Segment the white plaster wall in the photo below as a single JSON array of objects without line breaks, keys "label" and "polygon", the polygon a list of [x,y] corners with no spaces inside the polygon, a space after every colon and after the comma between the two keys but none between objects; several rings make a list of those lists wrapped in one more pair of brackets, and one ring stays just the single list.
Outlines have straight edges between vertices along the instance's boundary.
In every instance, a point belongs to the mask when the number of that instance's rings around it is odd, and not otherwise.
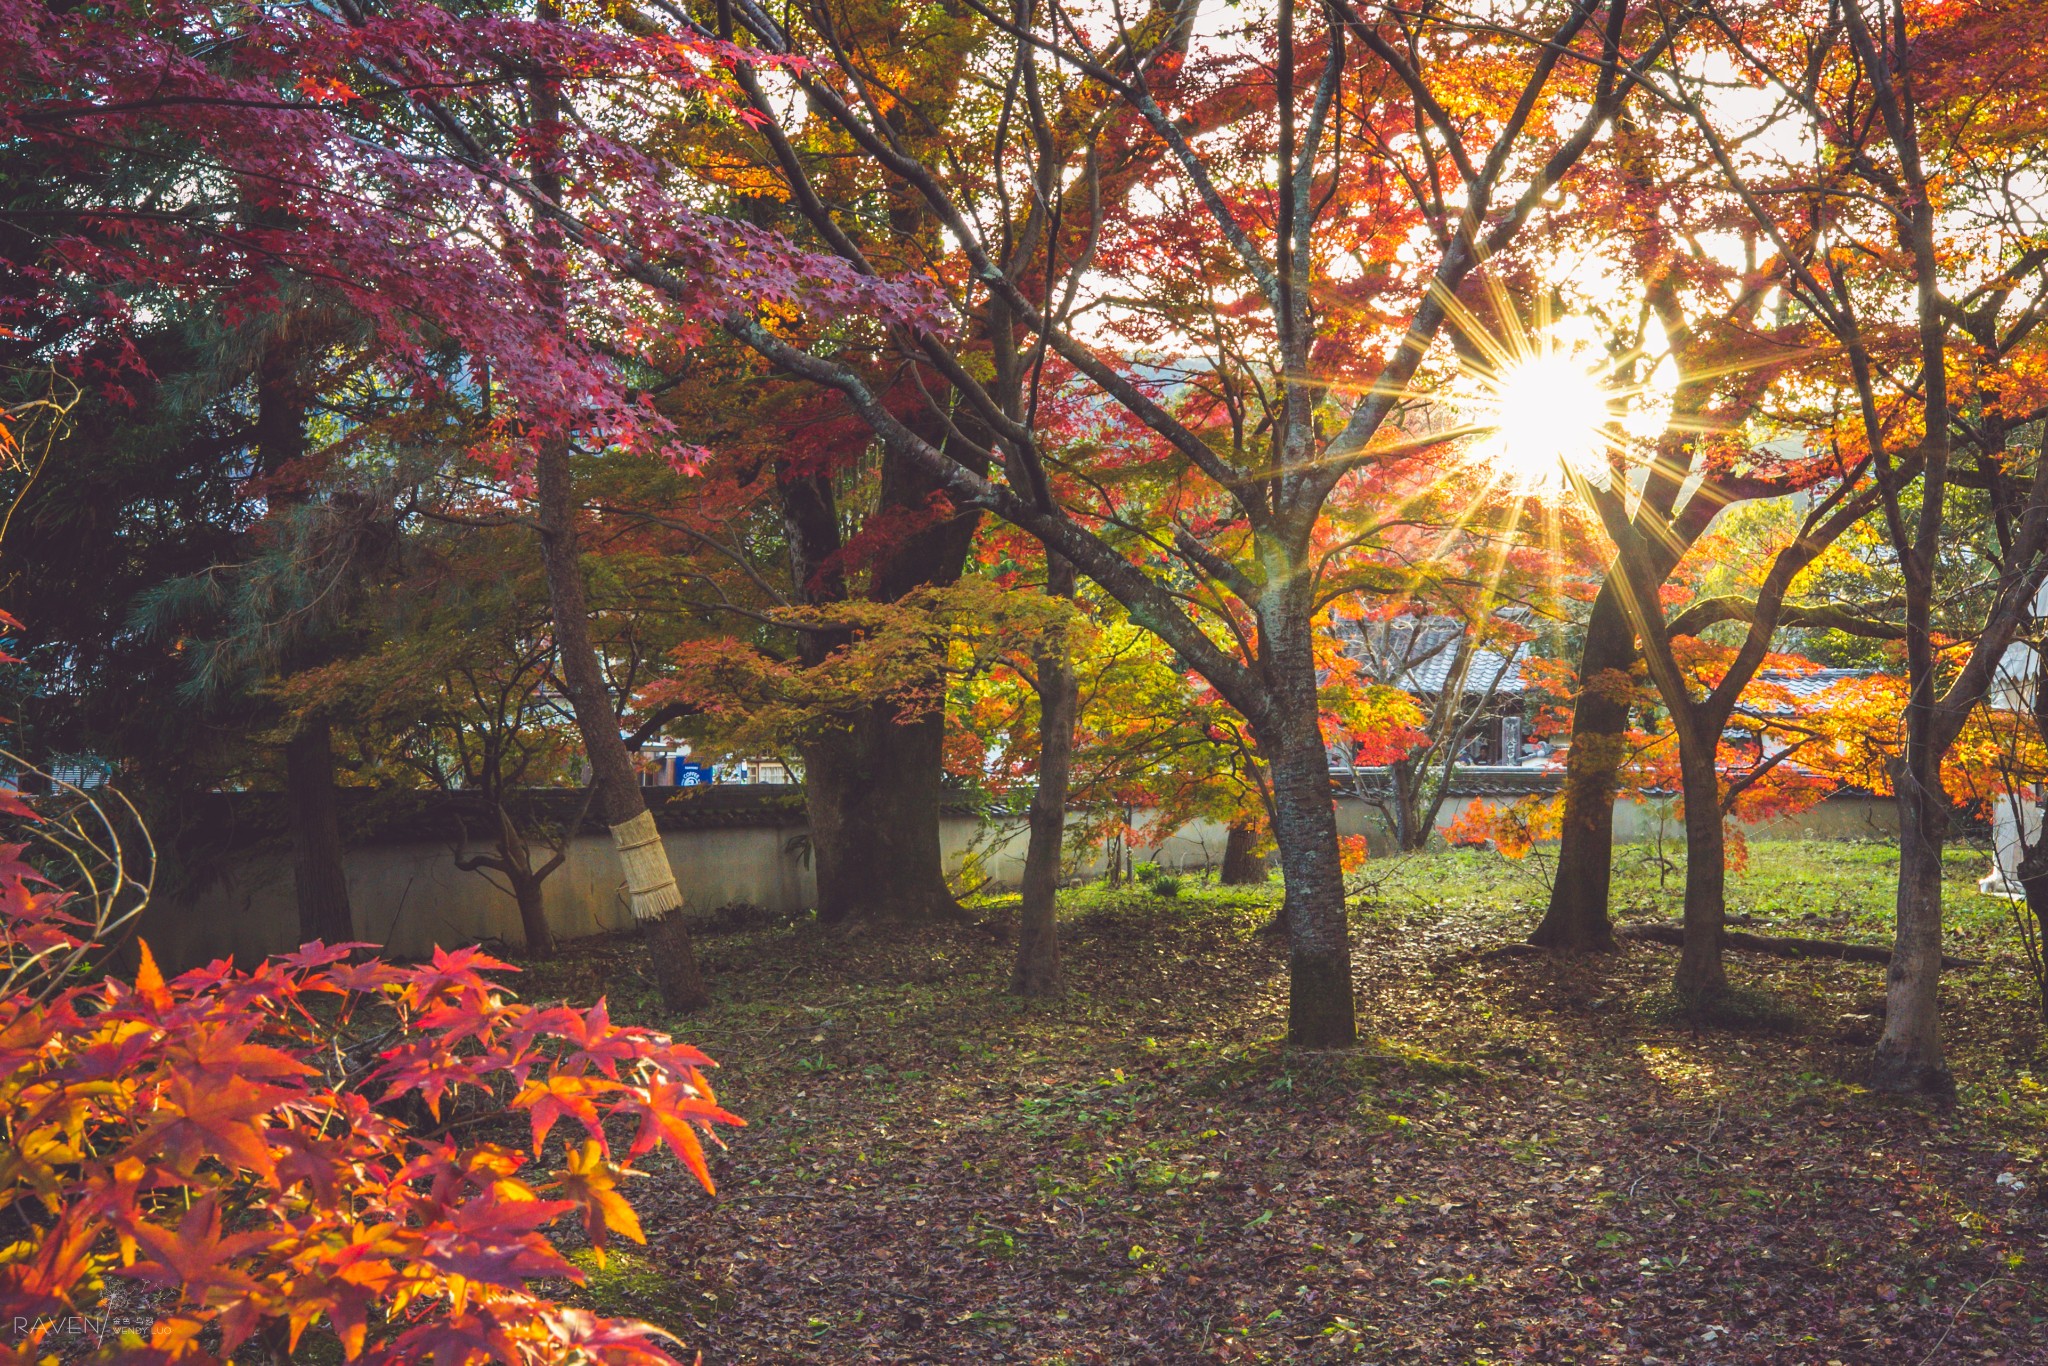
[{"label": "white plaster wall", "polygon": [[[994,824],[964,815],[945,815],[941,821],[941,848],[948,876],[961,876],[971,856],[979,864],[979,874],[990,879],[985,890],[1010,891],[1020,886],[1028,843],[1028,828],[1021,819]],[[1214,821],[1198,820],[1183,826],[1155,844],[1145,843],[1133,851],[1135,864],[1155,862],[1170,868],[1192,871],[1221,866],[1228,828]],[[1070,844],[1067,853],[1069,878],[1084,881],[1102,876],[1107,871],[1107,851],[1099,846],[1088,851],[1085,858],[1077,858]],[[1156,817],[1140,811],[1133,822],[1147,834]],[[1069,829],[1082,823],[1079,817],[1069,816]]]},{"label": "white plaster wall", "polygon": [[[445,842],[410,842],[357,847],[345,855],[357,936],[401,957],[426,957],[434,948],[491,938],[518,945],[523,937],[513,898],[481,874],[459,871]],[[181,904],[160,904],[145,914],[142,932],[164,965],[183,968],[230,955],[247,962],[296,947],[297,919],[289,857],[273,854],[249,857]],[[816,888],[802,827],[743,826],[665,832],[665,841],[689,910],[701,912],[740,902],[791,915],[815,905]],[[573,842],[568,860],[544,883],[544,901],[555,935],[563,940],[630,928],[631,917],[619,894],[618,866],[608,838],[584,835]],[[940,842],[949,874],[961,872],[972,850],[991,891],[1014,890],[1020,881],[1029,836],[1021,819],[992,828],[972,816],[943,817]],[[1896,835],[1896,814],[1890,801],[1851,798],[1832,800],[1798,816],[1750,827],[1751,838],[1870,838]],[[1220,866],[1227,832],[1221,824],[1200,820],[1135,853],[1135,860],[1192,872]],[[1653,839],[1662,807],[1627,800],[1616,807],[1616,835],[1623,841]],[[1373,834],[1377,853],[1386,843],[1369,808],[1356,798],[1340,798],[1336,816],[1341,835]],[[1106,869],[1106,853],[1098,847],[1069,869],[1079,879],[1099,878]],[[1445,802],[1439,825],[1457,820],[1472,799],[1454,798]],[[1665,839],[1681,841],[1683,832],[1665,815]]]},{"label": "white plaster wall", "polygon": [[[516,905],[502,884],[456,867],[447,843],[419,842],[353,848],[344,855],[357,936],[401,957],[427,957],[434,947],[494,938],[518,945],[523,938]],[[160,960],[184,967],[238,954],[244,962],[297,946],[297,918],[290,857],[273,853],[245,859],[182,905],[153,907],[141,930]],[[803,910],[815,902],[815,878],[800,848],[790,844],[802,827],[742,827],[665,832],[664,839],[689,911],[704,911],[741,901],[787,914]],[[555,935],[566,939],[631,928],[631,915],[622,898],[616,856],[606,836],[582,836],[572,842],[567,860],[543,883],[544,905]]]}]

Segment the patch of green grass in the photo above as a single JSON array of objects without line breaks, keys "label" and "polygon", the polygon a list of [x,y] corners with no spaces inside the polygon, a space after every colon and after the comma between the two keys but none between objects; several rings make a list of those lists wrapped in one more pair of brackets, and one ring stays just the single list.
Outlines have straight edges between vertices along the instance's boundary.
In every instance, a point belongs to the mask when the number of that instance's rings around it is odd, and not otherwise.
[{"label": "patch of green grass", "polygon": [[1494,914],[1504,912],[1525,915],[1527,907],[1546,901],[1549,890],[1539,862],[1507,860],[1492,850],[1442,847],[1419,854],[1395,855],[1369,863],[1355,880],[1360,901],[1370,911],[1405,911],[1425,908]]},{"label": "patch of green grass", "polygon": [[1241,933],[1255,930],[1269,921],[1283,894],[1278,882],[1246,887],[1224,887],[1190,874],[1180,879],[1173,897],[1161,896],[1146,886],[1127,884],[1118,888],[1099,882],[1061,894],[1062,917],[1076,922],[1083,931],[1201,924]]},{"label": "patch of green grass", "polygon": [[602,1254],[588,1247],[568,1253],[568,1259],[585,1273],[583,1293],[599,1313],[616,1316],[647,1317],[651,1310],[674,1304],[677,1290],[672,1274],[660,1267],[648,1253],[613,1246]]},{"label": "patch of green grass", "polygon": [[1376,1045],[1377,1050],[1398,1064],[1414,1078],[1424,1081],[1439,1081],[1483,1079],[1490,1075],[1487,1069],[1475,1063],[1444,1056],[1426,1049],[1397,1041],[1382,1039]]},{"label": "patch of green grass", "polygon": [[[1730,916],[1751,921],[1758,932],[1888,943],[1894,911],[1898,855],[1895,841],[1775,839],[1751,842],[1745,866],[1728,870],[1727,907]],[[1461,911],[1518,923],[1546,902],[1549,891],[1542,855],[1516,862],[1484,849],[1444,849],[1378,861],[1364,873],[1362,899],[1368,908],[1385,911]],[[1617,918],[1676,919],[1682,908],[1686,856],[1681,842],[1667,842],[1660,853],[1652,843],[1624,842],[1615,847],[1611,904]],[[1976,883],[1990,867],[1988,853],[1966,842],[1952,842],[1945,852],[1944,904],[1950,930],[1962,941],[1980,943],[2011,934],[2007,903],[1980,894]]]},{"label": "patch of green grass", "polygon": [[[1898,850],[1892,841],[1783,840],[1752,843],[1746,868],[1730,869],[1729,906],[1731,913],[1749,915],[1768,931],[1884,942],[1889,938],[1895,907]],[[1951,928],[1967,936],[2002,932],[2009,914],[2004,903],[1979,893],[1976,882],[1988,870],[1990,859],[1983,850],[1952,843],[1944,854],[1944,902]]]}]

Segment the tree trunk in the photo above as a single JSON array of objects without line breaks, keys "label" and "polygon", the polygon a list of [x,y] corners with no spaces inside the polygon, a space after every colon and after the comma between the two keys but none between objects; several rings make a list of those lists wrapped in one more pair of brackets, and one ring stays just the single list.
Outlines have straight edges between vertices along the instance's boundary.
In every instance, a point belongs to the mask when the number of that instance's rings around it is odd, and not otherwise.
[{"label": "tree trunk", "polygon": [[[2036,975],[2040,1014],[2048,1022],[2048,825],[2044,825],[2043,833],[2030,845],[2024,845],[2024,854],[2017,871],[2027,908],[2036,921],[2035,952],[2031,957],[2030,968]],[[2015,809],[2015,818],[2024,822],[2023,811]],[[2024,844],[2024,823],[2020,830]]]},{"label": "tree trunk", "polygon": [[1725,994],[1728,988],[1723,949],[1725,922],[1725,832],[1720,804],[1719,778],[1715,760],[1718,734],[1700,736],[1687,731],[1679,720],[1682,782],[1687,846],[1687,867],[1683,916],[1684,940],[1674,982],[1674,991],[1683,1000],[1703,1002]]},{"label": "tree trunk", "polygon": [[895,704],[883,702],[862,710],[849,724],[816,732],[804,744],[805,786],[821,922],[831,925],[863,920],[926,924],[965,917],[945,881],[939,835],[944,717],[934,709],[903,721]]},{"label": "tree trunk", "polygon": [[1274,707],[1256,734],[1272,782],[1275,835],[1285,890],[1284,914],[1290,949],[1289,1042],[1301,1047],[1346,1047],[1356,1042],[1357,1030],[1351,975],[1350,941],[1328,757],[1318,719],[1315,666],[1305,629],[1290,649],[1277,643],[1270,650],[1276,676]]},{"label": "tree trunk", "polygon": [[[2029,806],[2048,817],[2033,794],[2016,784],[2017,791],[2010,799],[2022,854],[2016,873],[2025,897],[2027,908],[2037,922],[2033,952],[2029,955],[2031,971],[2035,974],[2041,1017],[2048,1022],[2048,819],[2044,819],[2033,840],[2027,840],[2027,813]],[[2036,649],[2034,662],[2035,676],[2031,688],[2030,709],[2037,738],[2048,747],[2048,680],[2041,677],[2044,664],[2040,650]]]},{"label": "tree trunk", "polygon": [[664,1006],[678,1012],[698,1009],[710,1002],[686,927],[680,917],[681,895],[661,837],[648,810],[614,712],[590,630],[577,534],[567,440],[551,436],[542,442],[535,462],[541,542],[560,670],[592,770],[595,808],[611,833],[619,855],[631,911],[645,933]]},{"label": "tree trunk", "polygon": [[1620,767],[1626,755],[1627,702],[1603,684],[1611,670],[1625,674],[1636,661],[1634,633],[1612,574],[1595,600],[1581,657],[1564,786],[1564,808],[1556,874],[1546,915],[1529,939],[1532,944],[1563,951],[1615,951],[1616,945],[1610,911],[1614,808]]},{"label": "tree trunk", "polygon": [[356,939],[342,852],[335,785],[331,730],[326,720],[309,720],[285,744],[286,783],[291,822],[295,892],[298,905],[300,942],[319,940],[331,945]]},{"label": "tree trunk", "polygon": [[[869,918],[918,924],[965,917],[946,884],[939,833],[943,784],[944,716],[937,708],[907,717],[892,701],[880,700],[835,726],[805,737],[801,745],[820,921],[831,925]],[[793,579],[807,602],[822,606],[849,598],[840,515],[830,478],[785,468],[779,472],[778,487]],[[871,570],[866,598],[890,603],[921,587],[951,584],[960,577],[979,517],[967,513],[933,523],[901,538]],[[885,451],[876,519],[920,517],[930,506],[938,486],[900,456]],[[801,641],[805,665],[814,666],[844,641],[830,634],[812,632]],[[930,437],[942,441],[944,433],[934,425]]]},{"label": "tree trunk", "polygon": [[531,874],[514,871],[508,875],[519,911],[523,934],[525,951],[530,957],[551,958],[556,950],[556,943],[545,912],[542,882]]},{"label": "tree trunk", "polygon": [[[1029,811],[1029,837],[1022,881],[1018,947],[1011,985],[1014,993],[1038,998],[1052,994],[1058,987],[1060,970],[1056,915],[1056,898],[1062,867],[1067,798],[1078,697],[1078,680],[1064,635],[1039,653],[1036,663],[1040,708],[1038,781]],[[1047,595],[1072,600],[1076,575],[1070,563],[1048,551]]]},{"label": "tree trunk", "polygon": [[[547,875],[559,866],[560,860],[549,862],[537,874],[533,867],[530,844],[524,831],[506,804],[495,770],[489,784],[497,811],[499,832],[498,841],[500,856],[520,914],[525,951],[535,957],[552,957],[557,946],[545,913],[542,888]],[[575,837],[574,824],[562,835],[565,842]]]},{"label": "tree trunk", "polygon": [[[594,804],[618,851],[631,911],[645,933],[664,1006],[673,1011],[694,1010],[710,1002],[690,939],[680,917],[681,894],[622,737],[590,632],[567,431],[544,432],[536,450],[536,492],[540,539],[560,671],[593,774]],[[559,202],[564,191],[557,157],[563,117],[559,84],[545,75],[532,81],[532,177],[536,190],[548,201]],[[560,329],[568,330],[566,256],[559,222],[543,214],[536,224],[536,237],[555,252],[545,261],[541,303]],[[558,21],[561,14],[559,0],[542,0],[536,12],[543,21]]]},{"label": "tree trunk", "polygon": [[1418,853],[1425,849],[1433,831],[1431,823],[1422,817],[1423,790],[1428,778],[1428,761],[1418,764],[1399,760],[1389,766],[1393,805],[1397,817],[1395,835],[1397,847],[1402,853]]},{"label": "tree trunk", "polygon": [[1255,825],[1239,821],[1228,826],[1219,884],[1228,886],[1259,885],[1267,881],[1267,870],[1263,859],[1255,857],[1253,852],[1258,841],[1258,831]]},{"label": "tree trunk", "polygon": [[1942,951],[1942,855],[1947,823],[1947,797],[1941,786],[1936,760],[1909,735],[1908,754],[1896,787],[1900,816],[1900,870],[1897,890],[1895,944],[1888,971],[1885,1026],[1872,1060],[1870,1081],[1878,1090],[1953,1095],[1953,1079],[1945,1063],[1939,1027],[1939,985]]}]

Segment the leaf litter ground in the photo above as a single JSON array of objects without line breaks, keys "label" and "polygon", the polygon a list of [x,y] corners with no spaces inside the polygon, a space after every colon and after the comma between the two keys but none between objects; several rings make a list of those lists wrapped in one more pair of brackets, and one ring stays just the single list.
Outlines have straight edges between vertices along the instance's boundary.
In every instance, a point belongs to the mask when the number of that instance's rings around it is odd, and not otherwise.
[{"label": "leaf litter ground", "polygon": [[[1956,938],[1988,965],[1950,976],[1946,1026],[1963,1093],[1949,1109],[1867,1095],[1852,1083],[1881,999],[1881,967],[1737,956],[1748,1017],[1696,1028],[1662,994],[1675,953],[1649,944],[1583,962],[1495,953],[1530,924],[1531,879],[1485,855],[1447,853],[1374,868],[1354,917],[1358,982],[1373,1041],[1353,1053],[1284,1050],[1284,945],[1260,933],[1276,895],[1190,883],[1178,897],[1083,888],[1064,905],[1067,993],[1042,1004],[1002,996],[1009,950],[979,928],[838,932],[741,913],[718,917],[700,943],[719,1001],[698,1017],[661,1022],[720,1059],[721,1098],[751,1123],[714,1162],[720,1194],[709,1201],[670,1165],[636,1186],[650,1241],[591,1267],[594,1303],[669,1326],[709,1362],[1293,1362],[2048,1363],[2048,1097],[2041,1031],[1999,913],[1975,904]],[[1887,853],[1762,844],[1735,900],[1765,927],[1866,937]],[[637,943],[594,940],[530,971],[527,995],[609,995],[621,1017],[656,1018]],[[1637,869],[1618,886],[1617,904],[1645,917],[1672,914],[1654,878]]]}]

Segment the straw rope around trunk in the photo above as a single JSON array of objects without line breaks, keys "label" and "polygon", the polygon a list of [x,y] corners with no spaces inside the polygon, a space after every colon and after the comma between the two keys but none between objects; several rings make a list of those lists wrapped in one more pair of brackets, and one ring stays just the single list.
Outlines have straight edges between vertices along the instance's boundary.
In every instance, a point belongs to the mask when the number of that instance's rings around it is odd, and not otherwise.
[{"label": "straw rope around trunk", "polygon": [[681,906],[682,898],[652,813],[644,811],[628,821],[609,828],[623,869],[630,908],[637,922],[658,919]]}]

